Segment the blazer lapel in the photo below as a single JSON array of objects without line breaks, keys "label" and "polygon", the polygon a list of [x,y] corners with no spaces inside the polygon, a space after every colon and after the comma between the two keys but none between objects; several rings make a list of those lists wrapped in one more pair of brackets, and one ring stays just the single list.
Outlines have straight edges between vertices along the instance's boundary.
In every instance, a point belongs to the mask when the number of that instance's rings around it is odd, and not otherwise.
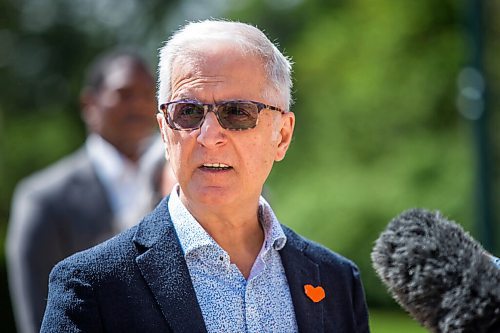
[{"label": "blazer lapel", "polygon": [[173,332],[206,332],[206,328],[184,257],[168,212],[167,197],[159,205],[155,210],[142,221],[134,238],[134,242],[146,250],[136,258],[137,265],[155,297],[170,327]]},{"label": "blazer lapel", "polygon": [[304,253],[306,244],[299,239],[292,231],[285,227],[283,228],[287,237],[287,241],[285,246],[280,252],[283,265],[288,282],[290,290],[299,332],[324,332],[323,313],[323,302],[314,303],[305,293],[304,285],[309,284],[316,287],[321,285],[318,265],[309,259]]}]

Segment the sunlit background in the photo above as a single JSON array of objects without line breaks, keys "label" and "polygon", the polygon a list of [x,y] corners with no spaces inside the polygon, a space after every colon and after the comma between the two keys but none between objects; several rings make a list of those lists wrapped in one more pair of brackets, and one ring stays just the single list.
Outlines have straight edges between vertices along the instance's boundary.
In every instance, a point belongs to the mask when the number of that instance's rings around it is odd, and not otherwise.
[{"label": "sunlit background", "polygon": [[458,221],[496,255],[500,255],[499,196],[500,108],[500,2],[466,0],[348,0],[62,0],[0,0],[0,252],[1,256],[0,319],[2,332],[15,332],[6,282],[4,243],[13,189],[19,180],[74,150],[84,142],[85,132],[79,113],[78,94],[86,65],[102,50],[120,44],[137,47],[155,68],[157,61],[157,50],[170,33],[187,21],[209,18],[229,18],[258,25],[294,62],[294,111],[297,118],[296,134],[287,158],[275,166],[267,185],[269,199],[282,223],[354,260],[361,269],[370,308],[373,332],[424,332],[391,299],[371,268],[369,256],[374,241],[392,217],[411,207],[438,209],[451,219]]}]

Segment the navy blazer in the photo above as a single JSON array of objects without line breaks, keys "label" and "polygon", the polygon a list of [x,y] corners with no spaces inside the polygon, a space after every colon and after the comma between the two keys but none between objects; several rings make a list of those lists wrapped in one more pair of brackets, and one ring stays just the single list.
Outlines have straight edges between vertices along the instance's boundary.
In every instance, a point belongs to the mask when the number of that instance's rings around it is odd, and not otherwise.
[{"label": "navy blazer", "polygon": [[[42,325],[42,332],[207,332],[179,241],[169,215],[167,196],[140,224],[97,246],[69,257],[58,264],[53,270],[50,277],[48,302]],[[284,226],[287,243],[280,253],[290,289],[298,326],[300,332],[369,332],[367,307],[358,270],[352,262],[325,248],[303,238]],[[304,293],[304,284],[324,287],[326,298],[315,304]]]}]

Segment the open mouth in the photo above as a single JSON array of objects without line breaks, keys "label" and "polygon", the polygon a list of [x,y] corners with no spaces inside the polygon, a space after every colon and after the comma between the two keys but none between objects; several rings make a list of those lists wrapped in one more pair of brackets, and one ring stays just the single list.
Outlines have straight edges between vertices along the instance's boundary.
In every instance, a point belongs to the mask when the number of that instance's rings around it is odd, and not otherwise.
[{"label": "open mouth", "polygon": [[204,163],[201,167],[202,169],[214,171],[221,171],[228,170],[232,169],[232,167],[228,165],[221,163]]}]

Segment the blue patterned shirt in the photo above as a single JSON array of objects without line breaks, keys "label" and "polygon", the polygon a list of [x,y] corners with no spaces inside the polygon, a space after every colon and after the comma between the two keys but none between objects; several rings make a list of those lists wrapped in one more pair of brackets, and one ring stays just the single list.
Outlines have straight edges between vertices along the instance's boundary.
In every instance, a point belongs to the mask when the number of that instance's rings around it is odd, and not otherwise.
[{"label": "blue patterned shirt", "polygon": [[208,332],[297,332],[298,330],[289,287],[278,250],[284,248],[286,237],[269,204],[261,197],[259,203],[259,220],[264,230],[265,238],[262,248],[252,268],[247,281],[236,266],[231,263],[228,253],[220,247],[187,210],[180,200],[178,193],[178,184],[171,193],[168,205],[170,214],[184,254],[195,291]]},{"label": "blue patterned shirt", "polygon": [[497,258],[493,256],[491,256],[493,261],[500,270],[500,258]]}]

